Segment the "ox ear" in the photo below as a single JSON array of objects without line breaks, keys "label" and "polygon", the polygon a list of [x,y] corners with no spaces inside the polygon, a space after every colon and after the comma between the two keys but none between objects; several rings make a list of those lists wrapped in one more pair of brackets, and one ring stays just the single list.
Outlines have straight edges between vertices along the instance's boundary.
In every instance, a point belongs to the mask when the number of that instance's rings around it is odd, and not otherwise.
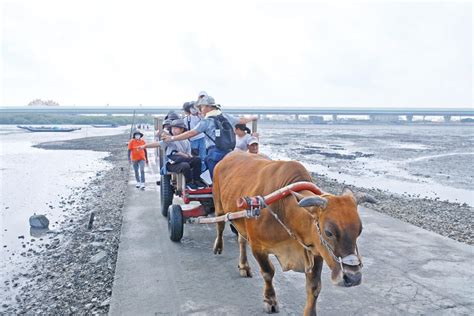
[{"label": "ox ear", "polygon": [[348,187],[344,187],[343,192],[342,190],[342,195],[346,195],[352,196],[355,200],[357,204],[363,203],[364,202],[373,203],[377,203],[377,200],[371,195],[366,193],[356,192],[355,193]]},{"label": "ox ear", "polygon": [[324,209],[327,205],[327,199],[324,198],[319,196],[315,196],[305,197],[302,195],[296,192],[292,192],[298,202],[299,207],[310,207],[314,206],[323,208]]}]

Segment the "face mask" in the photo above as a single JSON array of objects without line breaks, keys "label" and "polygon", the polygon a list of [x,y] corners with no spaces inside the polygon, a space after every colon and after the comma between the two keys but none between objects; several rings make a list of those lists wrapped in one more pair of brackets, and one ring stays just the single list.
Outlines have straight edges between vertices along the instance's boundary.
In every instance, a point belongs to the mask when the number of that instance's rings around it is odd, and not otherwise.
[{"label": "face mask", "polygon": [[140,139],[140,135],[136,135],[133,137],[137,140]]}]

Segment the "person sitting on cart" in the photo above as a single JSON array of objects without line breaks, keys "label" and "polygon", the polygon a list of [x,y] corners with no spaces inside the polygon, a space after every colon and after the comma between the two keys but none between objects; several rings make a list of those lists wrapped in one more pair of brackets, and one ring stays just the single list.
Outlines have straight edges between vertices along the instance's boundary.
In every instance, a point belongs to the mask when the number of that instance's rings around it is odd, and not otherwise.
[{"label": "person sitting on cart", "polygon": [[[162,126],[162,132],[165,133],[172,135],[171,129],[170,125],[173,120],[169,119],[164,119]],[[161,140],[161,135],[157,135],[160,140]]]},{"label": "person sitting on cart", "polygon": [[[163,140],[169,144],[173,142],[185,140],[195,136],[201,133],[205,133],[206,149],[207,151],[205,161],[212,180],[214,167],[229,153],[235,148],[235,135],[233,127],[237,124],[246,124],[257,119],[257,117],[246,118],[244,117],[239,118],[226,114],[222,113],[220,104],[216,104],[214,98],[210,96],[204,96],[198,101],[197,106],[204,117],[192,130],[183,133],[179,135],[163,135]],[[230,126],[230,130],[227,128],[216,129],[217,125],[226,126]]]},{"label": "person sitting on cart", "polygon": [[[166,144],[166,156],[167,160],[166,167],[167,171],[172,172],[180,173],[184,174],[188,188],[193,190],[207,186],[200,180],[201,170],[201,161],[199,157],[192,156],[191,151],[191,145],[189,140],[182,140]],[[170,125],[172,133],[175,136],[180,135],[187,130],[183,119],[177,119],[172,121]],[[161,142],[156,142],[145,145],[144,148],[150,148],[159,147],[165,145]]]}]

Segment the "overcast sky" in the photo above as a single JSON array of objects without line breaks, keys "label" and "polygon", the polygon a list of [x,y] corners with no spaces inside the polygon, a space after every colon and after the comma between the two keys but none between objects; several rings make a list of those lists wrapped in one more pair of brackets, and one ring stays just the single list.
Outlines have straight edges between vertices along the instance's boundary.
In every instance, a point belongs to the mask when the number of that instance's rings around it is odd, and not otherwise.
[{"label": "overcast sky", "polygon": [[348,2],[244,1],[49,1],[0,0],[2,8],[0,83],[1,105],[25,105],[35,98],[52,99],[63,105],[134,105],[175,106],[196,98],[199,90],[205,90],[224,106],[403,107],[472,107],[473,94],[472,47],[472,2],[423,2],[399,1]]}]

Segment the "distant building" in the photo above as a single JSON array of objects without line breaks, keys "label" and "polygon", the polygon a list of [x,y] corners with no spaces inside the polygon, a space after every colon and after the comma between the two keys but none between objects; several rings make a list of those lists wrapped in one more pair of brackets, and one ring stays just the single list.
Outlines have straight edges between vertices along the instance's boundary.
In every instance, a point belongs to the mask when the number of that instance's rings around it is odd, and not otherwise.
[{"label": "distant building", "polygon": [[40,99],[36,99],[28,103],[28,106],[59,106],[59,103],[55,102],[56,101],[50,100],[44,101]]}]

